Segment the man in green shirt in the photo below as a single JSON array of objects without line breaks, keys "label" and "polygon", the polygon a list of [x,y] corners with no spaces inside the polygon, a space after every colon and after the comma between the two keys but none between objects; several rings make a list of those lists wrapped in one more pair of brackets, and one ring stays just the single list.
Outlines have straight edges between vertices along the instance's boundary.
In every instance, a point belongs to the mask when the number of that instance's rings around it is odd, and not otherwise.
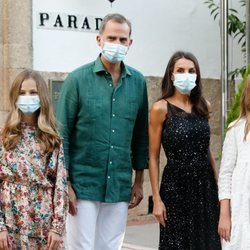
[{"label": "man in green shirt", "polygon": [[[123,61],[132,42],[131,35],[131,23],[123,16],[119,14],[110,14],[104,18],[96,41],[103,51],[96,60],[75,70],[68,76],[63,85],[58,104],[57,117],[61,126],[61,134],[64,139],[65,160],[68,171],[68,181],[70,206],[67,227],[67,236],[68,248],[74,250],[117,250],[121,248],[126,226],[127,210],[138,205],[143,197],[142,185],[143,181],[143,172],[148,166],[148,104],[146,84],[144,77],[136,70],[124,64]],[[135,169],[135,179],[132,186],[132,169]]]}]

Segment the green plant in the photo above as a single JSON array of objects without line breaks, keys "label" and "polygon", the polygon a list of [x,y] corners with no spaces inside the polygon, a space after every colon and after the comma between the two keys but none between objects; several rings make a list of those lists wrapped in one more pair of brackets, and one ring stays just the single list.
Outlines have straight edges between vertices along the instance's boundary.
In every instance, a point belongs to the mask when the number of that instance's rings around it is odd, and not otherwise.
[{"label": "green plant", "polygon": [[227,128],[230,123],[238,118],[240,111],[240,99],[244,85],[246,77],[250,74],[250,64],[248,64],[246,68],[245,72],[243,76],[243,78],[240,84],[239,84],[237,92],[235,96],[229,112],[227,117],[226,126]]},{"label": "green plant", "polygon": [[[238,11],[232,8],[229,9],[228,22],[228,34],[234,38],[238,38],[238,45],[239,43],[241,47],[241,51],[245,54],[243,54],[245,57],[246,45],[246,21],[240,19]],[[207,4],[207,5],[210,10],[210,15],[212,15],[215,21],[218,16],[219,16],[220,12],[220,8],[219,4],[216,4],[214,0],[207,0],[203,3]],[[234,69],[234,70],[229,73],[229,77],[230,75],[232,80],[239,75],[243,77],[245,70],[246,72],[246,68],[244,65],[243,67]],[[246,6],[246,0],[238,0],[242,7]]]}]

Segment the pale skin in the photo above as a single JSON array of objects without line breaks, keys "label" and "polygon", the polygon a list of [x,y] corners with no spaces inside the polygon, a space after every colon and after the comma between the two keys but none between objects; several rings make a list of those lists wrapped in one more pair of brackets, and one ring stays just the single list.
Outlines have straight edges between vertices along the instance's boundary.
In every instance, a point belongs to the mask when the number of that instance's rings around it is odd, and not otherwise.
[{"label": "pale skin", "polygon": [[[107,23],[103,33],[98,35],[96,39],[99,46],[103,48],[104,42],[119,44],[130,47],[132,43],[132,40],[130,36],[130,30],[129,26],[125,23],[118,23],[111,20],[107,22]],[[135,175],[135,180],[132,188],[132,192],[130,201],[129,205],[129,209],[136,207],[140,203],[143,198],[143,190],[144,170],[136,170]],[[120,78],[121,70],[121,62],[115,63],[111,63],[108,61],[101,55],[101,60],[103,64],[106,69],[111,75],[113,82],[114,86],[117,86]],[[77,198],[70,182],[68,180],[69,204],[69,213],[74,216],[77,212]]]},{"label": "pale skin", "polygon": [[[21,86],[20,93],[18,94],[23,95],[38,95],[38,93],[36,83],[33,79],[28,79],[24,80]],[[61,240],[61,236],[57,233],[53,231],[50,231],[48,237],[48,250],[56,250],[58,247]],[[9,238],[7,230],[0,232],[0,250],[11,250],[10,245]],[[34,113],[30,115],[26,115],[22,114],[22,116],[21,120],[28,123],[32,124],[36,124],[37,122],[37,113]]]},{"label": "pale skin", "polygon": [[[152,190],[153,200],[154,205],[153,209],[153,213],[156,219],[161,225],[166,226],[167,218],[167,213],[166,208],[164,204],[161,199],[159,191],[159,159],[161,144],[161,140],[163,123],[168,115],[167,104],[166,100],[161,100],[160,100],[153,104],[150,112],[149,133],[149,172]],[[181,93],[176,88],[173,96],[169,97],[167,100],[169,103],[173,104],[178,107],[191,114],[192,109],[192,105],[189,99],[189,95],[185,95]],[[184,58],[180,58],[182,59],[177,60],[174,66],[172,77],[173,81],[175,73],[196,73],[195,65],[192,61]],[[209,147],[209,155],[211,164],[216,176],[217,176],[215,165],[215,161],[213,157]],[[208,103],[209,112],[211,110],[210,103]]]},{"label": "pale skin", "polygon": [[223,239],[226,241],[230,241],[231,231],[231,216],[230,205],[230,201],[229,199],[225,199],[220,201],[220,215],[218,228],[218,232],[222,239]]}]

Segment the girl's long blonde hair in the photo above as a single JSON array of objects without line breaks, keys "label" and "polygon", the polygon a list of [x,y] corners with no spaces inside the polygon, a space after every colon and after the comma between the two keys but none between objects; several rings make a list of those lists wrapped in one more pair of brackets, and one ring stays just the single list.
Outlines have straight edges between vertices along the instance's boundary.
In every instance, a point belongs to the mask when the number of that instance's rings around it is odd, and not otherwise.
[{"label": "girl's long blonde hair", "polygon": [[49,91],[46,83],[40,74],[36,71],[27,69],[18,74],[13,83],[11,87],[9,96],[10,102],[10,111],[8,115],[4,126],[2,132],[2,139],[3,145],[6,150],[13,150],[20,141],[22,136],[21,125],[21,118],[22,114],[20,110],[16,107],[16,102],[19,96],[20,91],[23,81],[29,79],[33,79],[36,83],[38,93],[40,100],[40,109],[38,110],[37,127],[37,137],[38,141],[42,146],[45,153],[49,153],[60,146],[61,140],[57,130],[56,120],[53,111],[52,104]]},{"label": "girl's long blonde hair", "polygon": [[236,125],[241,118],[245,118],[246,120],[244,131],[244,138],[243,140],[245,141],[250,130],[250,76],[249,74],[245,81],[243,90],[241,95],[240,104],[240,114],[238,118],[234,124],[227,129],[229,129]]}]

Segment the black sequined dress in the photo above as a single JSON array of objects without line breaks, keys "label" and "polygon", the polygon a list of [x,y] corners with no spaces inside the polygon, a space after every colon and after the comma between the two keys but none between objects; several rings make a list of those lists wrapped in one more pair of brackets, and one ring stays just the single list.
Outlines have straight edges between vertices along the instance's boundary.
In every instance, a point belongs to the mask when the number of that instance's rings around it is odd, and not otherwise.
[{"label": "black sequined dress", "polygon": [[217,233],[219,213],[218,200],[218,192],[213,170],[209,158],[210,129],[207,119],[195,116],[193,113],[188,113],[172,104],[168,103],[168,117],[163,125],[162,139],[162,143],[167,159],[167,165],[164,170],[160,190],[161,197],[166,207],[167,215],[166,227],[160,226],[160,238],[159,249],[164,250],[220,250],[221,248],[219,235]]}]

